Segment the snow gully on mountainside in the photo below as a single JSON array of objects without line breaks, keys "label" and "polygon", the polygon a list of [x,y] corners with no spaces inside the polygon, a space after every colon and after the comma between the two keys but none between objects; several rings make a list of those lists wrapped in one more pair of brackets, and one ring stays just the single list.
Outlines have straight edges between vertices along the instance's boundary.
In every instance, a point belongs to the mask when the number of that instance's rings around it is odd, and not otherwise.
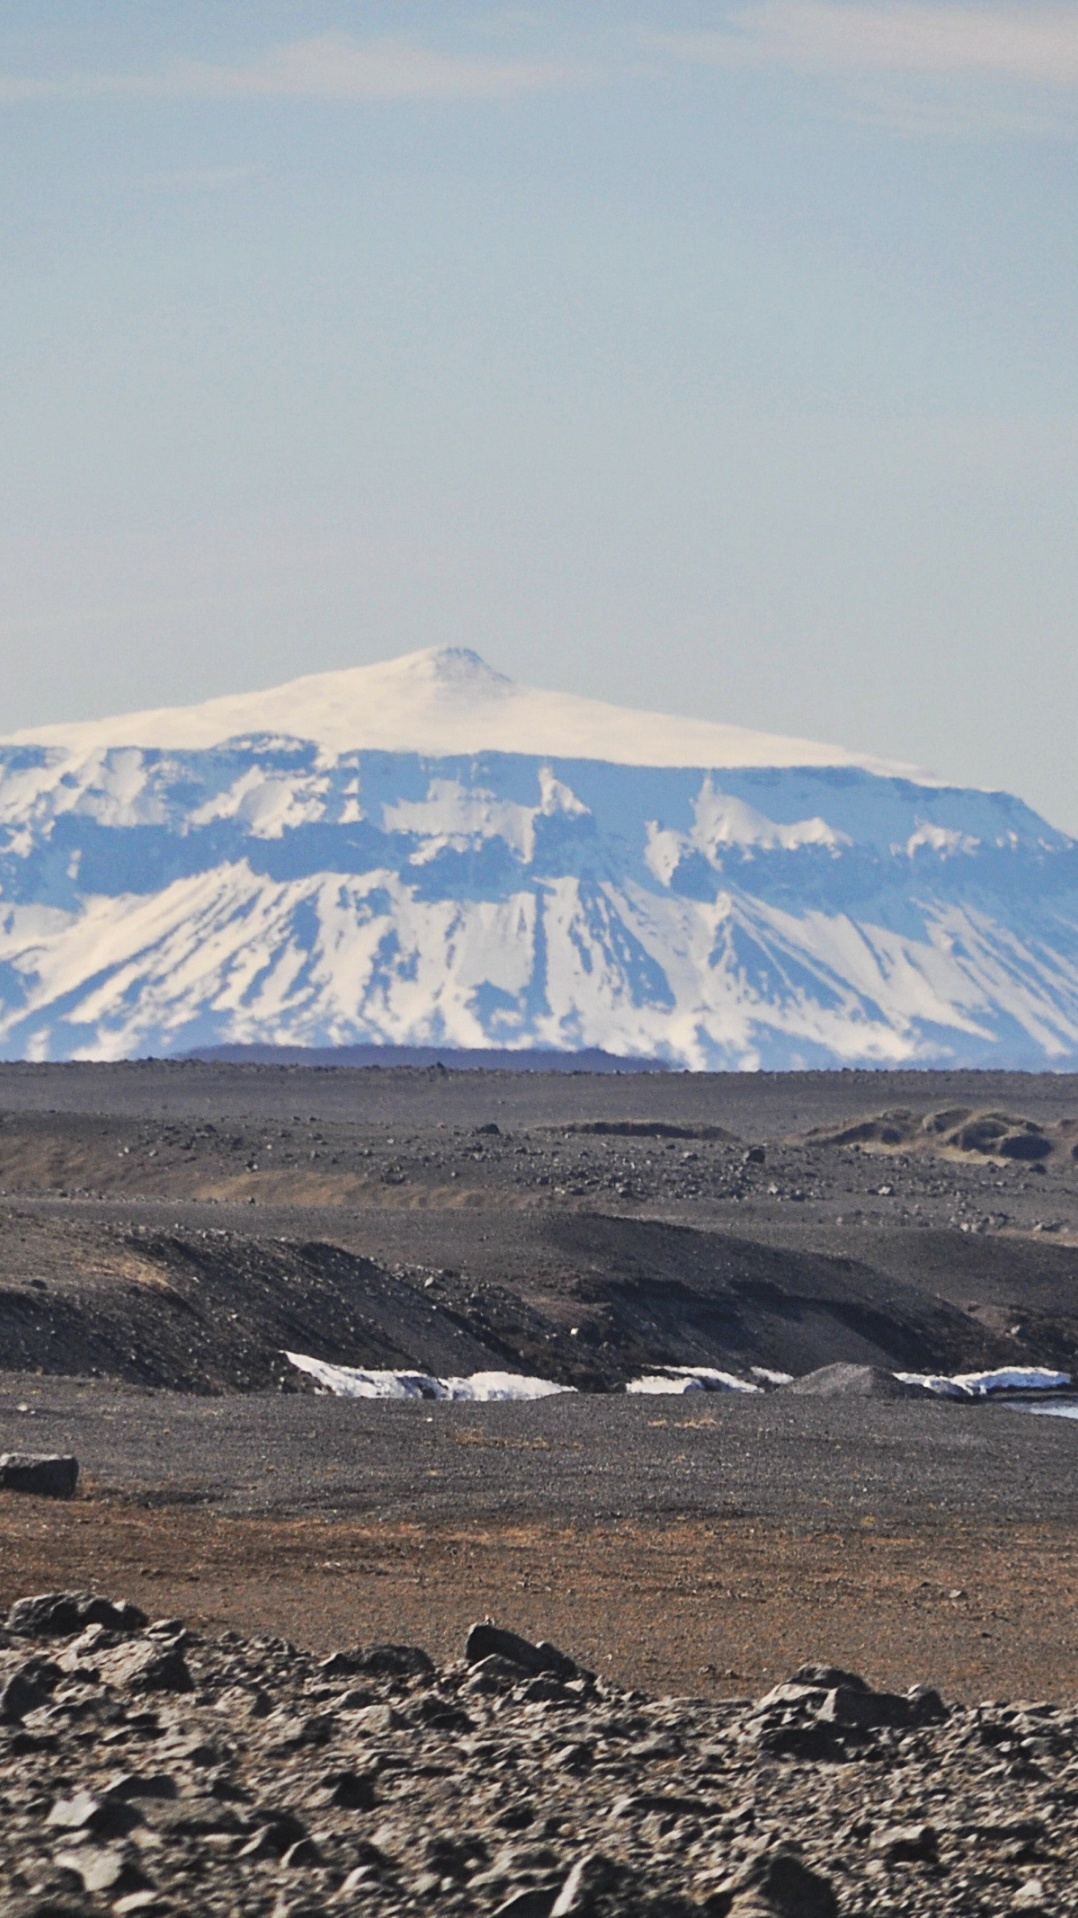
[{"label": "snow gully on mountainside", "polygon": [[0,744],[0,1056],[35,1058],[165,1056],[217,1044],[391,1044],[605,1051],[709,1069],[921,1064],[1074,1067],[1078,1062],[1078,846],[1009,795],[956,789],[847,752],[516,687],[470,653],[435,652],[195,708],[50,729]]}]

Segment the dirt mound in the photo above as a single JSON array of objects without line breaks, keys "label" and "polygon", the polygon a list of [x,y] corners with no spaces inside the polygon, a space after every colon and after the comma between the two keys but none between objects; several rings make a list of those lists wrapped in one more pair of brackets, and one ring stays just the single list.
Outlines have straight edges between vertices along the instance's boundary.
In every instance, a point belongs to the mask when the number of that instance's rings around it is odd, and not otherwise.
[{"label": "dirt mound", "polygon": [[[113,1376],[150,1385],[193,1391],[307,1389],[282,1354],[289,1348],[360,1365],[391,1367],[415,1365],[460,1372],[505,1364],[506,1348],[369,1260],[324,1243],[250,1240],[228,1232],[200,1233],[50,1232],[47,1227],[34,1233],[38,1271],[46,1261],[51,1277],[0,1286],[0,1341],[9,1367],[29,1371]],[[93,1240],[92,1270],[64,1269],[64,1260],[77,1250],[84,1253]]]},{"label": "dirt mound", "polygon": [[922,1389],[902,1382],[890,1371],[874,1366],[836,1363],[818,1369],[795,1380],[782,1390],[798,1395],[825,1398],[921,1399],[925,1396]]},{"label": "dirt mound", "polygon": [[562,1127],[565,1132],[586,1135],[650,1139],[675,1139],[717,1141],[733,1144],[740,1143],[736,1135],[720,1125],[687,1125],[658,1120],[595,1120]]},{"label": "dirt mound", "polygon": [[[573,1293],[580,1316],[578,1338],[616,1376],[659,1363],[761,1365],[798,1374],[834,1362],[908,1370],[926,1370],[929,1353],[967,1354],[1001,1338],[960,1309],[915,1286],[881,1276],[861,1262],[647,1220],[628,1221],[581,1213],[547,1220],[543,1234],[577,1267]],[[949,1358],[945,1370],[961,1369],[968,1361]]]},{"label": "dirt mound", "polygon": [[[0,1213],[7,1258],[0,1294],[0,1337],[9,1369],[106,1376],[193,1391],[310,1390],[282,1355],[291,1350],[339,1364],[459,1375],[484,1370],[515,1370],[591,1391],[610,1391],[661,1365],[761,1366],[800,1375],[829,1364],[950,1372],[1026,1362],[1071,1365],[1078,1343],[1072,1294],[1074,1255],[1062,1247],[1040,1247],[1028,1257],[1039,1274],[1047,1258],[1058,1278],[1022,1308],[941,1294],[939,1276],[902,1278],[869,1262],[655,1220],[560,1210],[518,1216],[512,1233],[475,1232],[467,1217],[458,1231],[466,1252],[482,1251],[491,1277],[464,1266],[393,1265],[328,1239],[257,1236],[230,1229],[146,1230],[53,1213]],[[998,1241],[987,1264],[999,1293],[1015,1260]],[[428,1235],[445,1253],[445,1228]]]},{"label": "dirt mound", "polygon": [[959,1105],[921,1114],[907,1108],[890,1109],[835,1127],[815,1128],[799,1136],[815,1145],[899,1150],[909,1153],[961,1154],[1036,1164],[1056,1156],[1078,1156],[1078,1122],[1065,1120],[1053,1125],[996,1110],[978,1112]]},{"label": "dirt mound", "polygon": [[808,1140],[823,1145],[846,1146],[871,1144],[875,1145],[894,1146],[906,1144],[915,1137],[918,1129],[918,1117],[907,1109],[903,1108],[875,1114],[839,1127],[812,1129],[803,1136]]}]

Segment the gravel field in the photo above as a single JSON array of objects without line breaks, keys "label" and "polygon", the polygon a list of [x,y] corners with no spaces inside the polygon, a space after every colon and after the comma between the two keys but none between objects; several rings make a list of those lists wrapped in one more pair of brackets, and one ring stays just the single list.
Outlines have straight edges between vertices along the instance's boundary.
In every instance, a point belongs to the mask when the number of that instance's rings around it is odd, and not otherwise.
[{"label": "gravel field", "polygon": [[388,1404],[274,1393],[196,1397],[93,1380],[0,1377],[0,1447],[77,1452],[84,1465],[77,1498],[62,1503],[0,1493],[0,1603],[58,1581],[105,1590],[117,1579],[211,1629],[269,1630],[326,1649],[343,1634],[409,1632],[443,1656],[471,1618],[493,1612],[527,1632],[557,1632],[625,1682],[722,1694],[734,1679],[760,1685],[809,1654],[856,1664],[880,1682],[908,1683],[911,1670],[961,1697],[1035,1695],[1062,1701],[1078,1694],[1075,1426],[990,1405],[796,1399],[567,1397],[530,1404]]},{"label": "gravel field", "polygon": [[358,1515],[389,1521],[556,1519],[579,1522],[687,1514],[791,1521],[808,1528],[873,1520],[887,1525],[935,1515],[999,1522],[1074,1522],[1078,1517],[1078,1476],[1073,1469],[1078,1433],[1070,1421],[1023,1416],[1006,1406],[798,1399],[775,1393],[757,1400],[719,1393],[660,1399],[573,1395],[524,1404],[385,1403],[288,1394],[237,1394],[208,1399],[92,1381],[0,1376],[0,1450],[76,1451],[93,1490],[167,1503],[206,1505],[235,1516]]},{"label": "gravel field", "polygon": [[344,1362],[441,1370],[518,1369],[598,1391],[660,1362],[763,1365],[798,1373],[838,1359],[921,1371],[1032,1363],[1078,1370],[1078,1105],[1071,1077],[973,1074],[612,1075],[233,1067],[151,1063],[120,1066],[0,1066],[0,1340],[10,1369],[92,1374],[204,1392],[299,1385],[281,1350]]}]

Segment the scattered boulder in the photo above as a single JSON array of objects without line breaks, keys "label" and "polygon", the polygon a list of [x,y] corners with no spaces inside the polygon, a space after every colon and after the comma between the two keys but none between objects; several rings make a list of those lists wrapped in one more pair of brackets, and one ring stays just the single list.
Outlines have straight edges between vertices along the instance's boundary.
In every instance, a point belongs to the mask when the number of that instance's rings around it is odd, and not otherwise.
[{"label": "scattered boulder", "polygon": [[53,1803],[45,1822],[48,1827],[71,1833],[91,1833],[96,1840],[113,1839],[124,1836],[143,1822],[140,1812],[131,1804],[123,1800],[99,1796],[87,1790],[80,1790],[70,1799],[59,1798]]},{"label": "scattered boulder", "polygon": [[61,1677],[60,1669],[50,1662],[35,1658],[17,1668],[0,1688],[0,1723],[17,1724],[30,1713],[46,1702]]},{"label": "scattered boulder", "polygon": [[[143,1871],[121,1850],[95,1846],[57,1855],[56,1864],[79,1878],[86,1893],[108,1894],[115,1910],[115,1900],[123,1895],[145,1891],[151,1883]],[[126,1912],[141,1908],[127,1903]]]},{"label": "scattered boulder", "polygon": [[581,1670],[570,1657],[545,1641],[534,1644],[518,1634],[498,1627],[489,1620],[473,1625],[468,1634],[465,1646],[465,1657],[469,1664],[477,1665],[494,1655],[519,1669],[536,1674],[545,1673],[565,1681],[581,1676]]},{"label": "scattered boulder", "polygon": [[528,1676],[528,1669],[506,1658],[491,1653],[473,1665],[470,1679],[467,1684],[467,1691],[482,1694],[488,1694],[512,1689],[525,1681]]},{"label": "scattered boulder", "polygon": [[558,1893],[557,1889],[538,1886],[522,1889],[513,1893],[497,1908],[492,1918],[549,1918]]},{"label": "scattered boulder", "polygon": [[90,1625],[101,1625],[111,1632],[126,1635],[142,1631],[149,1622],[146,1614],[128,1600],[116,1603],[88,1592],[39,1594],[18,1600],[11,1608],[5,1621],[5,1629],[15,1635],[39,1638],[62,1637],[82,1632]]},{"label": "scattered boulder", "polygon": [[888,1400],[913,1399],[924,1401],[926,1395],[923,1388],[900,1381],[891,1372],[879,1367],[844,1362],[830,1364],[798,1378],[789,1385],[778,1389],[792,1394],[825,1398],[867,1398]]},{"label": "scattered boulder", "polygon": [[104,1682],[133,1693],[166,1692],[188,1692],[194,1689],[194,1682],[181,1650],[177,1646],[143,1640],[118,1647],[97,1660],[99,1674]]},{"label": "scattered boulder", "polygon": [[300,1818],[287,1809],[256,1812],[252,1821],[256,1828],[253,1837],[240,1849],[239,1856],[243,1858],[282,1858],[297,1844],[307,1838],[306,1827]]},{"label": "scattered boulder", "polygon": [[406,1720],[387,1702],[377,1702],[359,1709],[350,1715],[350,1723],[351,1727],[370,1736],[382,1735],[405,1728]]},{"label": "scattered boulder", "polygon": [[828,1690],[838,1688],[869,1695],[872,1689],[861,1676],[841,1668],[829,1665],[807,1663],[798,1668],[791,1683],[805,1687],[813,1687]]},{"label": "scattered boulder", "polygon": [[383,1644],[335,1652],[321,1663],[321,1671],[328,1678],[358,1674],[405,1679],[427,1678],[433,1675],[435,1667],[428,1654],[419,1647],[392,1644]]},{"label": "scattered boulder", "polygon": [[625,1865],[596,1851],[586,1854],[576,1862],[550,1906],[550,1918],[635,1918],[635,1914],[646,1912],[649,1902],[638,1875]]},{"label": "scattered boulder", "polygon": [[326,1802],[333,1806],[355,1811],[369,1811],[378,1803],[373,1771],[356,1772],[353,1768],[328,1773],[325,1778]]},{"label": "scattered boulder", "polygon": [[884,1729],[907,1730],[943,1723],[949,1714],[937,1691],[921,1685],[904,1694],[875,1690],[860,1676],[837,1667],[809,1664],[801,1667],[793,1679],[775,1686],[755,1704],[748,1724],[762,1747],[774,1756],[820,1760],[844,1760],[864,1745],[867,1735]]},{"label": "scattered boulder", "polygon": [[796,1850],[787,1845],[779,1845],[762,1851],[730,1888],[730,1903],[725,1907],[731,1918],[837,1918],[838,1901],[830,1881],[807,1866]]},{"label": "scattered boulder", "polygon": [[934,1862],[938,1852],[938,1837],[935,1827],[927,1822],[883,1829],[872,1837],[871,1850],[883,1854],[890,1863]]},{"label": "scattered boulder", "polygon": [[163,1772],[137,1773],[127,1773],[121,1772],[104,1790],[102,1795],[105,1802],[127,1802],[141,1798],[159,1801],[173,1801],[177,1795],[176,1779],[170,1774]]},{"label": "scattered boulder", "polygon": [[66,1499],[74,1495],[79,1475],[78,1459],[72,1455],[16,1453],[0,1453],[0,1490],[15,1491],[39,1496]]}]

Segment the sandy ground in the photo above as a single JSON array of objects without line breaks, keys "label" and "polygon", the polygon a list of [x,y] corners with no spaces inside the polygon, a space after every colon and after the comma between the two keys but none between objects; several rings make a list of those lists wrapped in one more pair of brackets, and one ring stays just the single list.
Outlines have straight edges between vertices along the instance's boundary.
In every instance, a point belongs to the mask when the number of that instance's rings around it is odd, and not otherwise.
[{"label": "sandy ground", "polygon": [[372,1524],[320,1519],[238,1519],[196,1511],[152,1511],[113,1497],[93,1497],[62,1506],[0,1496],[0,1604],[41,1588],[92,1588],[133,1597],[154,1615],[176,1615],[209,1627],[279,1634],[313,1650],[384,1640],[419,1643],[445,1659],[456,1654],[472,1621],[488,1615],[528,1635],[570,1645],[580,1660],[642,1690],[696,1695],[749,1696],[810,1658],[861,1671],[884,1687],[925,1681],[968,1703],[993,1698],[1078,1699],[1078,1526],[955,1526],[811,1533],[757,1521],[627,1521],[603,1524]]},{"label": "sandy ground", "polygon": [[247,1632],[272,1631],[314,1648],[385,1639],[419,1642],[443,1657],[454,1654],[470,1621],[489,1614],[532,1637],[553,1637],[598,1669],[651,1691],[746,1696],[810,1658],[851,1666],[881,1685],[930,1682],[956,1698],[1078,1698],[1078,1481],[1074,1469],[1075,1424],[991,1407],[768,1399],[643,1400],[567,1397],[529,1405],[389,1405],[271,1394],[198,1399],[114,1383],[0,1377],[0,1448],[76,1449],[85,1467],[78,1497],[67,1505],[0,1494],[0,1604],[31,1590],[74,1586],[133,1596],[151,1611]]}]

